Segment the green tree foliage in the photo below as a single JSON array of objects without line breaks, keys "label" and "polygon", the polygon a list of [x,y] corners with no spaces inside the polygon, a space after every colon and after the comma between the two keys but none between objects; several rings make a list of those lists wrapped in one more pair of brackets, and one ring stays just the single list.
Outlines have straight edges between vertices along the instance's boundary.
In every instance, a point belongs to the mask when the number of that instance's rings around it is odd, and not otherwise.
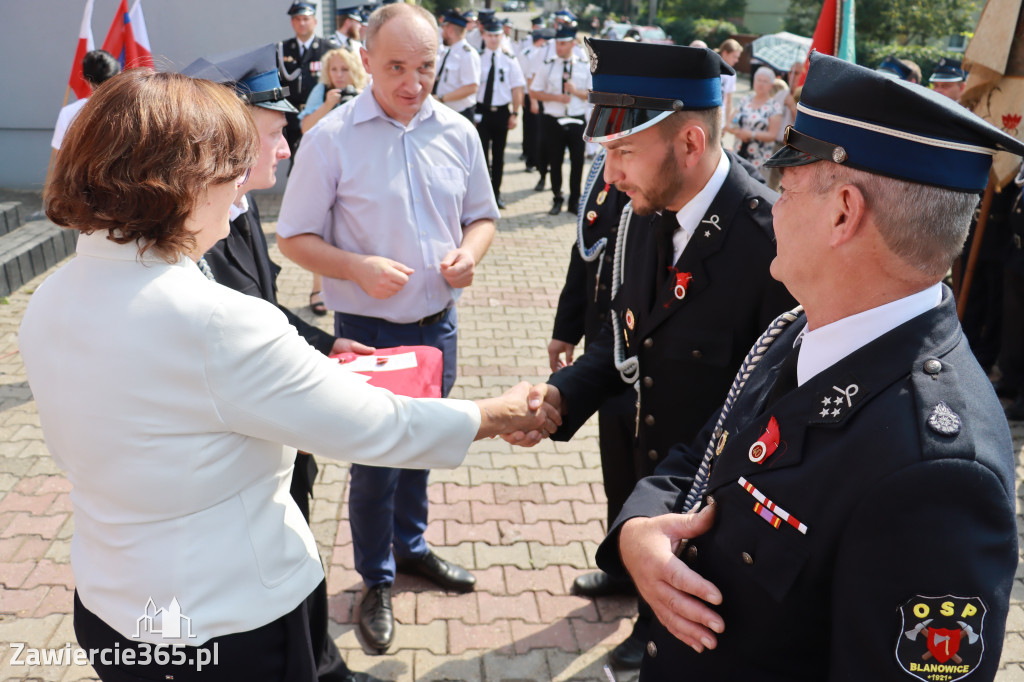
[{"label": "green tree foliage", "polygon": [[[974,24],[972,14],[978,9],[975,0],[857,0],[856,13],[857,47],[860,54],[862,45],[869,43],[892,43],[902,45],[924,45],[934,40],[973,30]],[[810,37],[814,31],[824,0],[791,0],[784,30]]]},{"label": "green tree foliage", "polygon": [[675,20],[706,18],[725,20],[740,21],[744,15],[746,10],[747,0],[660,0],[658,8],[659,19],[664,22]]}]

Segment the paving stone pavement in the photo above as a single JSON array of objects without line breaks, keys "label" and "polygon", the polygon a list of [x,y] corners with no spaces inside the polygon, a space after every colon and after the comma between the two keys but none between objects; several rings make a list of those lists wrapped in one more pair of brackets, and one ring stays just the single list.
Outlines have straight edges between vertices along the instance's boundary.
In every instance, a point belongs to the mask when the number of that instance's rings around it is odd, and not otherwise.
[{"label": "paving stone pavement", "polygon": [[[395,642],[387,656],[368,656],[357,638],[354,613],[362,583],[354,570],[347,512],[348,466],[322,458],[311,522],[327,570],[332,633],[350,666],[388,680],[512,682],[543,681],[605,682],[606,652],[628,634],[635,605],[629,598],[581,599],[567,592],[575,576],[594,568],[593,553],[606,528],[595,423],[587,425],[570,444],[543,443],[533,449],[514,449],[498,439],[475,443],[459,469],[431,472],[431,521],[426,535],[439,554],[472,569],[479,580],[476,592],[467,595],[439,592],[420,579],[399,577],[393,602],[398,626]],[[16,345],[17,328],[31,294],[45,275],[21,288],[0,305],[0,680],[66,680],[97,679],[89,666],[12,665],[14,641],[30,647],[59,649],[75,643],[71,613],[74,584],[69,562],[69,541],[73,527],[68,494],[70,486],[48,455]],[[524,170],[516,131],[508,148],[504,192],[508,204],[494,242],[475,279],[460,301],[459,377],[452,397],[475,398],[495,395],[522,379],[535,381],[547,375],[546,347],[575,229],[572,213],[548,216],[551,192],[533,192],[537,176]],[[1019,567],[998,681],[1024,681],[1024,581]],[[272,244],[272,257],[285,267],[279,279],[281,301],[328,330],[330,318],[314,318],[307,307],[311,277],[282,257]],[[279,197],[264,195],[257,199],[271,234]],[[1024,445],[1024,423],[1011,424],[1018,454]],[[635,681],[636,675],[616,673],[618,682]],[[1018,465],[1018,489],[1024,471]]]}]

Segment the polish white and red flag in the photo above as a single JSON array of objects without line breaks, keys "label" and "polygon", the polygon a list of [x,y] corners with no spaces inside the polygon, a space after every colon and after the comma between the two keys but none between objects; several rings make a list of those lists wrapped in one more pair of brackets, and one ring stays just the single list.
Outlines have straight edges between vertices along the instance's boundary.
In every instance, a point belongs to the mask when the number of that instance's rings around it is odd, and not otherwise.
[{"label": "polish white and red flag", "polygon": [[91,87],[83,77],[82,60],[87,52],[95,49],[95,45],[91,27],[94,0],[87,0],[80,29],[77,48],[75,54],[68,84],[78,99],[87,98],[91,93]]},{"label": "polish white and red flag", "polygon": [[103,44],[102,49],[114,56],[121,64],[123,69],[128,69],[140,67],[152,67],[153,63],[148,36],[141,8],[140,0],[136,1],[129,12],[126,0],[121,0],[116,14]]}]

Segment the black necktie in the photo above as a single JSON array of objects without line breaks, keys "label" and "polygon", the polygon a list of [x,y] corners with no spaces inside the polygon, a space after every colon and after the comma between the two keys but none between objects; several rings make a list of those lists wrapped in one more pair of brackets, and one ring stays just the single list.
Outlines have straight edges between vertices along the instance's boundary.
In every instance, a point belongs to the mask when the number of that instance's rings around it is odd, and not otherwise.
[{"label": "black necktie", "polygon": [[440,67],[437,72],[432,91],[432,95],[437,95],[438,86],[444,71],[446,62],[451,52],[452,47],[449,47],[444,56],[441,63]]},{"label": "black necktie", "polygon": [[657,252],[657,276],[656,281],[659,290],[670,274],[670,269],[674,264],[672,256],[674,255],[673,234],[679,227],[675,212],[666,209],[662,211],[660,219],[655,223],[655,232]]},{"label": "black necktie", "polygon": [[769,393],[765,405],[766,409],[769,408],[785,395],[796,388],[798,384],[797,367],[800,347],[799,344],[791,350],[780,366],[776,380]]},{"label": "black necktie", "polygon": [[562,86],[561,90],[562,94],[566,94],[566,87],[567,83],[571,78],[571,63],[568,61],[563,61],[563,69]]},{"label": "black necktie", "polygon": [[492,52],[492,56],[489,73],[486,81],[484,93],[483,104],[484,108],[489,108],[492,104],[496,66],[495,62],[496,58],[496,52]]}]

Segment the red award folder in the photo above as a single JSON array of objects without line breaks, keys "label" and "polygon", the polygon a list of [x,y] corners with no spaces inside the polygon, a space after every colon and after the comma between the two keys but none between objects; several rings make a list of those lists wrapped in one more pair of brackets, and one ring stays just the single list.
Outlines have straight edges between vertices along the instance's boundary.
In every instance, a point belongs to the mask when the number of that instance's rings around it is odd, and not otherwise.
[{"label": "red award folder", "polygon": [[387,389],[398,395],[414,397],[441,397],[441,386],[443,366],[442,350],[428,346],[400,346],[394,348],[376,349],[373,355],[360,355],[350,352],[329,356],[343,364],[353,364],[353,370],[368,377],[371,385]]}]

